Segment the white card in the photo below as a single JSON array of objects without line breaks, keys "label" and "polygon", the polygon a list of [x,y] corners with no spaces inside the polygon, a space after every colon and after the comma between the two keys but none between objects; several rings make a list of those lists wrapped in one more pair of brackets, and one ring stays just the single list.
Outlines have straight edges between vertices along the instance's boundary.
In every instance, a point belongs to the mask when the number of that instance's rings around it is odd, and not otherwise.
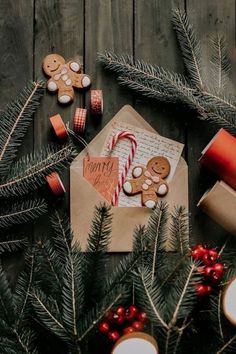
[{"label": "white card", "polygon": [[[175,173],[177,165],[181,156],[184,145],[183,144],[148,131],[128,124],[123,122],[115,122],[113,125],[105,143],[102,153],[103,157],[109,155],[108,145],[114,134],[115,134],[121,131],[128,131],[134,134],[137,140],[137,148],[132,165],[131,166],[127,178],[132,178],[132,169],[136,166],[140,165],[145,166],[150,159],[155,156],[165,156],[169,161],[171,168],[170,174],[166,179],[167,183],[171,181]],[[119,156],[119,176],[122,172],[131,148],[131,142],[127,139],[121,139],[117,144],[111,154],[111,156]],[[123,191],[120,191],[118,206],[121,207],[141,206],[141,194],[130,196],[125,195]]]}]

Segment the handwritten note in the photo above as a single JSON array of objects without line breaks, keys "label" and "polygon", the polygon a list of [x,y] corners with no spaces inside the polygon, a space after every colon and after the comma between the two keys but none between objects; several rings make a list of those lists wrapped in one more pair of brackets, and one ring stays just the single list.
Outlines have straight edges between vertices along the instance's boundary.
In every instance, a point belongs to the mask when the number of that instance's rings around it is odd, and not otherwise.
[{"label": "handwritten note", "polygon": [[[113,135],[118,132],[124,130],[132,132],[135,136],[137,140],[137,150],[131,167],[128,174],[128,178],[132,178],[132,169],[134,166],[141,165],[145,166],[150,158],[160,155],[168,158],[171,166],[171,171],[166,181],[170,182],[175,173],[184,145],[180,143],[148,131],[128,124],[123,122],[115,122],[113,125],[105,143],[102,153],[103,156],[108,156],[108,144]],[[130,151],[130,142],[123,138],[115,147],[111,155],[119,157],[119,176],[120,176]],[[121,191],[118,204],[120,207],[131,206],[141,206],[141,199],[140,195],[129,197],[127,196]]]},{"label": "handwritten note", "polygon": [[111,203],[112,196],[118,183],[119,163],[119,157],[85,157],[83,163],[83,175],[105,199],[110,203]]}]

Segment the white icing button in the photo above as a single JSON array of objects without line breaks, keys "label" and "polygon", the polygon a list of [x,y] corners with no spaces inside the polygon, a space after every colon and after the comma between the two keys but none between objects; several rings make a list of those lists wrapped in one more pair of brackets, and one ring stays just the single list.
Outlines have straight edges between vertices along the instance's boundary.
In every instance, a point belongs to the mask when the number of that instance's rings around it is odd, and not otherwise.
[{"label": "white icing button", "polygon": [[74,62],[72,62],[71,64],[70,62],[70,67],[74,72],[78,72],[80,69],[80,65],[78,63]]},{"label": "white icing button", "polygon": [[150,208],[150,209],[154,208],[154,207],[156,203],[152,200],[149,200],[144,203],[146,207]]},{"label": "white icing button", "polygon": [[59,102],[65,104],[71,101],[73,99],[69,96],[67,95],[63,95],[58,98]]},{"label": "white icing button", "polygon": [[151,177],[151,175],[149,171],[145,171],[144,175],[147,177]]},{"label": "white icing button", "polygon": [[72,80],[70,79],[69,78],[66,82],[66,85],[69,86],[72,84]]},{"label": "white icing button", "polygon": [[145,185],[146,184],[150,186],[152,185],[152,180],[148,179],[146,179],[145,181]]},{"label": "white icing button", "polygon": [[69,71],[65,68],[63,68],[61,71],[61,75],[65,74]]},{"label": "white icing button", "polygon": [[56,83],[52,81],[50,81],[47,86],[48,90],[51,91],[56,91],[57,89],[58,88]]},{"label": "white icing button", "polygon": [[132,191],[132,187],[131,183],[127,181],[128,182],[125,182],[123,186],[123,190],[127,193],[131,193]]},{"label": "white icing button", "polygon": [[65,81],[70,77],[67,75],[63,75],[62,78],[63,81]]},{"label": "white icing button", "polygon": [[141,176],[142,174],[142,168],[140,167],[135,167],[132,174],[133,174],[134,178],[135,176],[136,178]]},{"label": "white icing button", "polygon": [[149,187],[145,182],[142,186],[143,191],[144,190],[148,190]]},{"label": "white icing button", "polygon": [[159,193],[157,194],[164,195],[167,193],[167,186],[164,184],[163,184],[159,187],[158,192]]},{"label": "white icing button", "polygon": [[153,176],[152,179],[154,183],[159,183],[160,179],[160,177],[158,176]]},{"label": "white icing button", "polygon": [[84,87],[88,87],[91,83],[91,81],[89,77],[87,76],[85,76],[82,80],[82,86]]}]

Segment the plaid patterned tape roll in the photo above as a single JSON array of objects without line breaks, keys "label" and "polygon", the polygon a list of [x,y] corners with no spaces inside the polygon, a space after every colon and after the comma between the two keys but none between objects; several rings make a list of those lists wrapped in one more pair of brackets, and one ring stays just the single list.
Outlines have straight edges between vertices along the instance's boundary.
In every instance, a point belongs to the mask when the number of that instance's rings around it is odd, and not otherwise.
[{"label": "plaid patterned tape roll", "polygon": [[54,172],[46,176],[46,180],[50,189],[51,189],[52,193],[57,197],[59,197],[65,194],[65,188],[58,173],[56,172]]},{"label": "plaid patterned tape roll", "polygon": [[102,90],[100,90],[96,89],[98,90],[91,90],[91,113],[94,115],[102,115],[103,113],[103,94]]},{"label": "plaid patterned tape roll", "polygon": [[81,108],[76,108],[73,121],[73,129],[75,133],[83,133],[85,129],[87,116],[87,109]]}]

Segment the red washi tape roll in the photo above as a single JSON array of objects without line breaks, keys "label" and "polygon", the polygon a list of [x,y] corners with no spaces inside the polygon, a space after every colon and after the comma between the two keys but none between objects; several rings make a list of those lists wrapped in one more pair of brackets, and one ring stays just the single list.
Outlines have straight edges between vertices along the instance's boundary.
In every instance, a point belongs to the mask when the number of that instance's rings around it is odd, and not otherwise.
[{"label": "red washi tape roll", "polygon": [[87,109],[81,108],[76,108],[73,121],[73,126],[74,132],[79,133],[83,133],[85,129],[86,122],[87,116]]},{"label": "red washi tape roll", "polygon": [[60,177],[57,172],[54,172],[46,176],[46,180],[50,188],[54,195],[58,197],[63,195],[64,194],[66,193],[65,188],[62,182]]},{"label": "red washi tape roll", "polygon": [[64,123],[60,115],[61,114],[57,114],[51,117],[50,118],[51,123],[53,128],[56,135],[59,139],[64,139],[68,137],[68,132]]},{"label": "red washi tape roll", "polygon": [[103,94],[102,90],[91,90],[91,110],[92,114],[97,115],[102,115],[103,113]]},{"label": "red washi tape roll", "polygon": [[222,128],[214,137],[207,146],[202,152],[202,156],[199,160],[200,162],[211,170],[215,173],[225,182],[229,184],[232,188],[236,189],[236,138],[234,137]]}]

